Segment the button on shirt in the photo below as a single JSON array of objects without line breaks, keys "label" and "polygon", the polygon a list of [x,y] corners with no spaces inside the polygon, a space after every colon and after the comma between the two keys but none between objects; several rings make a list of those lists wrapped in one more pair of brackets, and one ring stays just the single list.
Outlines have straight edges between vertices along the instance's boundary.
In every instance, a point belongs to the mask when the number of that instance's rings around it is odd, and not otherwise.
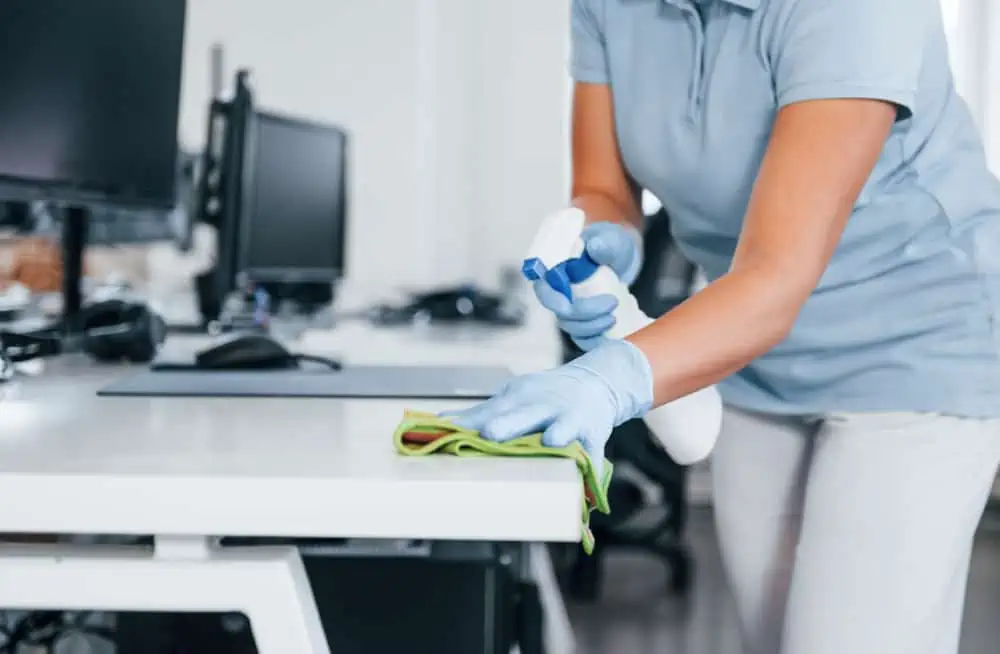
[{"label": "button on shirt", "polygon": [[987,168],[981,138],[954,87],[938,0],[573,0],[571,73],[578,82],[611,85],[617,136],[625,167],[637,183],[657,196],[669,214],[679,248],[713,280],[725,274],[730,265],[752,189],[777,111],[787,104],[829,98],[877,98],[897,105],[897,120],[874,171],[862,191],[832,261],[785,341],[719,386],[727,403],[771,413],[810,414],[838,411],[922,411],[974,416],[1000,415],[1000,340],[995,322],[1000,292],[1000,184]]}]

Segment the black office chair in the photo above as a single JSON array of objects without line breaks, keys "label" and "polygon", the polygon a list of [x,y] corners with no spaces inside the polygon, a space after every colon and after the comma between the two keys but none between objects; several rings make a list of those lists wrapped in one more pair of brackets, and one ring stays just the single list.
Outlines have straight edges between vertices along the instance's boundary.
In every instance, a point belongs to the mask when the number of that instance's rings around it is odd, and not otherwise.
[{"label": "black office chair", "polygon": [[[662,559],[670,573],[670,588],[673,593],[685,594],[691,585],[693,572],[692,559],[683,538],[687,515],[686,485],[687,469],[673,461],[654,438],[641,420],[633,420],[615,430],[609,442],[608,457],[615,465],[615,473],[609,488],[610,515],[592,514],[592,527],[596,540],[595,551],[589,557],[577,547],[567,549],[562,564],[568,593],[576,599],[592,600],[599,596],[604,556],[612,548],[629,548],[648,552]],[[643,269],[630,289],[643,311],[652,316],[659,316],[686,299],[694,283],[695,267],[680,254],[672,237],[667,213],[662,210],[646,219]],[[569,338],[563,335],[565,361],[569,361],[582,354]],[[650,506],[644,487],[655,486],[660,503]]]}]

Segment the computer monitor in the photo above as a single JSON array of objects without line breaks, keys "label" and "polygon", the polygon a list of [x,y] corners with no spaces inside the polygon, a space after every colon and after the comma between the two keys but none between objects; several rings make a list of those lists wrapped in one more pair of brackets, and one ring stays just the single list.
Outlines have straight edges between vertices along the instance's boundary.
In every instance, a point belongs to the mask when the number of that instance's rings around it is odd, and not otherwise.
[{"label": "computer monitor", "polygon": [[102,202],[134,206],[170,208],[174,207],[178,143],[177,139],[186,0],[160,0],[140,2],[133,0],[6,0],[0,3],[0,187],[5,196],[41,197],[76,203]]},{"label": "computer monitor", "polygon": [[74,0],[7,0],[0,3],[0,198],[54,201],[66,207],[63,223],[63,329],[76,332],[81,302],[82,257],[88,230],[88,210],[92,207],[173,208],[175,201],[179,106],[187,0]]},{"label": "computer monitor", "polygon": [[209,106],[205,147],[203,152],[194,209],[196,220],[214,227],[217,235],[213,268],[195,277],[195,285],[202,322],[206,325],[218,320],[227,296],[237,287],[238,269],[237,265],[241,218],[242,187],[248,123],[253,115],[254,99],[249,70],[241,70],[236,73],[233,95],[229,101],[213,100]]},{"label": "computer monitor", "polygon": [[334,282],[343,275],[345,244],[347,159],[348,137],[345,131],[337,126],[287,117],[264,112],[255,112],[248,126],[244,170],[238,268],[248,281],[285,283]]}]

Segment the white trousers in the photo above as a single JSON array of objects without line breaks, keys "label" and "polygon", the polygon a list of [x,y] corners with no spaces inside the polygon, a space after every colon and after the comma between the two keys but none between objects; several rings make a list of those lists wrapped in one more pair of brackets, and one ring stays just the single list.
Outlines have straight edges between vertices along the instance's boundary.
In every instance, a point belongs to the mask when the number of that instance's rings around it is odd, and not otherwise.
[{"label": "white trousers", "polygon": [[722,434],[712,459],[715,513],[726,572],[737,603],[746,654],[957,654],[970,555],[975,532],[992,487],[1000,458],[1000,422],[921,414],[853,414],[828,416],[813,420],[768,417],[727,408]]}]

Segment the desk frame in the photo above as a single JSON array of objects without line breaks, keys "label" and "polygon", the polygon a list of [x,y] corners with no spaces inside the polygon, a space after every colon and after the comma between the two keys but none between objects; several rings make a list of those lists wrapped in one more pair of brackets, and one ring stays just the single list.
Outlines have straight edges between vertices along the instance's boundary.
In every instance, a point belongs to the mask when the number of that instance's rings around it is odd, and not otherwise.
[{"label": "desk frame", "polygon": [[171,612],[240,612],[247,616],[259,654],[331,654],[298,549],[293,546],[232,548],[219,548],[214,538],[196,537],[155,537],[153,549],[94,545],[11,545],[0,547],[0,606],[29,610],[79,610]]}]

